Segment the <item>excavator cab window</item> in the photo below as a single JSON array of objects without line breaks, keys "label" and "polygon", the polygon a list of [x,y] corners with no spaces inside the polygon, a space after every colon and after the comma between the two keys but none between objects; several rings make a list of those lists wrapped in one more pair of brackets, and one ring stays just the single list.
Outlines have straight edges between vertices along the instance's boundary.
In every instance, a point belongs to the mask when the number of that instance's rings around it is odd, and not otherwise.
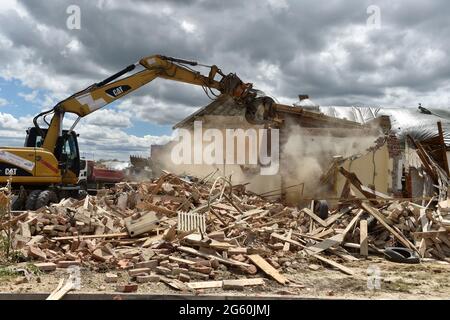
[{"label": "excavator cab window", "polygon": [[[43,138],[38,132],[36,128],[32,127],[27,130],[27,134],[24,147],[41,147],[43,142]],[[45,128],[42,132],[46,132]]]},{"label": "excavator cab window", "polygon": [[[80,169],[80,160],[78,144],[77,139],[77,134],[73,131],[69,134],[67,130],[63,130],[63,135],[59,138],[55,148],[55,152],[54,153],[56,157],[63,169],[67,169],[73,171],[78,177]],[[25,142],[25,147],[42,147],[43,142],[43,138],[39,132],[35,127],[27,129],[27,136]],[[41,129],[45,135],[48,129]]]},{"label": "excavator cab window", "polygon": [[57,144],[55,150],[55,155],[59,162],[62,169],[66,169],[70,170],[78,176],[80,169],[80,159],[78,146],[77,139],[77,135],[73,132],[69,133],[65,129],[62,136],[58,138]]}]

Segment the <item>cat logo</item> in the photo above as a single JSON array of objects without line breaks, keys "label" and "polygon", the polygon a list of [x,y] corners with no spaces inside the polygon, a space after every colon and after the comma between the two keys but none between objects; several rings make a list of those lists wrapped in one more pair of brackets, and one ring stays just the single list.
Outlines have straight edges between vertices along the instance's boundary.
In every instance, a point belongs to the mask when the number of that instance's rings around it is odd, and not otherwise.
[{"label": "cat logo", "polygon": [[113,92],[114,96],[117,96],[123,93],[123,91],[121,87],[116,87],[118,88],[113,89]]},{"label": "cat logo", "polygon": [[106,94],[107,94],[112,97],[115,98],[130,90],[131,88],[130,86],[126,85],[120,85],[122,86],[118,86],[110,88],[106,90],[105,89]]},{"label": "cat logo", "polygon": [[17,168],[5,168],[5,175],[8,176],[15,176],[17,173]]}]

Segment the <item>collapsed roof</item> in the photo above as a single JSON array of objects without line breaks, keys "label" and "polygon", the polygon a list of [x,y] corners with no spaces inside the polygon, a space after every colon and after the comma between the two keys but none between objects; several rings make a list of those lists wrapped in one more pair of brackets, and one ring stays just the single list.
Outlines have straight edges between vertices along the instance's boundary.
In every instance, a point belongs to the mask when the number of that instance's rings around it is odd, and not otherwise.
[{"label": "collapsed roof", "polygon": [[[295,119],[296,123],[306,128],[334,128],[357,129],[365,129],[369,127],[364,125],[365,124],[348,119],[339,118],[337,117],[310,111],[306,108],[299,108],[294,106],[278,105],[276,112],[283,118],[290,118]],[[234,101],[233,98],[225,95],[221,95],[209,104],[201,108],[173,126],[173,129],[182,128],[191,125],[194,121],[207,115],[209,115],[241,117],[244,121],[245,117],[245,108]]]},{"label": "collapsed roof", "polygon": [[440,121],[442,123],[445,145],[450,148],[450,110],[443,108],[428,108],[426,109],[421,107],[417,109],[411,108],[389,108],[367,107],[361,107],[353,106],[349,107],[341,106],[319,106],[318,111],[332,117],[354,121],[363,124],[382,116],[389,116],[392,129],[402,141],[408,134],[419,141],[431,138],[438,134],[438,129],[436,123]]}]

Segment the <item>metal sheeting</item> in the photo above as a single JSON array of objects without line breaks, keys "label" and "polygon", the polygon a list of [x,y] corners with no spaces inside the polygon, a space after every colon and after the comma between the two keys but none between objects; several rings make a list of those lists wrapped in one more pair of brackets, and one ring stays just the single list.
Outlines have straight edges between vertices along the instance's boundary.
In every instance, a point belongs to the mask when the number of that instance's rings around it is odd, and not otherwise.
[{"label": "metal sheeting", "polygon": [[450,146],[450,109],[442,108],[426,108],[434,114],[424,114],[419,109],[411,108],[389,108],[367,107],[360,107],[354,106],[350,107],[336,106],[320,106],[319,110],[326,115],[349,120],[361,123],[365,123],[378,117],[384,115],[390,117],[392,128],[401,139],[405,138],[408,133],[416,139],[421,140],[438,135],[437,122],[441,121],[444,132],[444,139],[447,146]]}]

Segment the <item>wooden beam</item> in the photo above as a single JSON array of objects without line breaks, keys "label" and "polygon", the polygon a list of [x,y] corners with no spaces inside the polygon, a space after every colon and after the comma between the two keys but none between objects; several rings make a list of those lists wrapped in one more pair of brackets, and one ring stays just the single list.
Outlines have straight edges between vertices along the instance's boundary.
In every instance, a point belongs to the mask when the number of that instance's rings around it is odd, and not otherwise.
[{"label": "wooden beam", "polygon": [[446,146],[444,138],[444,134],[442,126],[442,124],[439,120],[437,123],[438,129],[439,138],[441,146],[441,151],[444,164],[445,168],[443,168],[444,170],[447,174],[447,176],[450,176],[449,168],[446,150]]},{"label": "wooden beam", "polygon": [[382,214],[375,208],[374,208],[367,203],[362,203],[361,205],[363,209],[367,211],[370,214],[377,220],[391,233],[406,247],[417,252],[417,248],[401,234],[396,231],[386,222],[382,216]]},{"label": "wooden beam", "polygon": [[72,279],[69,278],[63,286],[64,280],[65,279],[61,279],[56,289],[48,296],[46,300],[59,300],[63,298],[68,292],[75,288],[75,284]]},{"label": "wooden beam", "polygon": [[191,282],[187,283],[187,286],[192,289],[200,289],[217,288],[221,288],[223,285],[223,281],[221,280],[217,281],[207,281]]},{"label": "wooden beam", "polygon": [[0,225],[0,231],[2,231],[2,230],[10,227],[14,225],[19,221],[24,219],[28,216],[28,212],[27,212],[20,214],[20,215],[13,218],[12,219],[1,224]]},{"label": "wooden beam", "polygon": [[[368,188],[364,188],[364,187],[362,183],[358,178],[355,173],[347,171],[343,167],[339,167],[339,172],[362,194],[367,198],[373,198],[373,196],[378,197],[376,196],[378,195],[374,194],[374,190]],[[377,203],[377,201],[373,200],[370,201],[375,204]]]},{"label": "wooden beam", "polygon": [[308,208],[302,208],[304,209],[300,210],[308,215],[322,226],[325,227],[329,226],[328,225],[327,222],[322,219],[315,214],[314,213],[313,211]]},{"label": "wooden beam", "polygon": [[248,258],[258,267],[265,273],[279,283],[285,285],[288,281],[288,279],[287,279],[282,275],[273,267],[265,260],[260,256],[257,254],[253,254],[255,255],[249,255]]},{"label": "wooden beam", "polygon": [[426,209],[424,208],[422,209],[420,209],[420,216],[419,218],[421,223],[422,229],[423,233],[424,232],[428,231],[429,226],[429,222],[427,217],[426,214]]},{"label": "wooden beam", "polygon": [[265,283],[263,278],[250,278],[248,279],[241,279],[227,280],[223,280],[223,289],[243,289],[243,287],[248,286],[264,285]]},{"label": "wooden beam", "polygon": [[312,254],[316,254],[324,251],[334,246],[341,244],[343,240],[343,238],[342,234],[337,234],[320,242],[306,248],[305,250],[311,253]]},{"label": "wooden beam", "polygon": [[332,266],[337,268],[343,272],[347,274],[352,275],[354,274],[352,270],[336,262],[321,256],[317,253],[313,253],[307,249],[309,249],[309,248],[296,241],[292,240],[275,233],[272,233],[270,236],[283,241],[288,241],[292,244],[294,244],[304,249],[306,253]]},{"label": "wooden beam", "polygon": [[319,255],[314,255],[312,256],[330,265],[335,267],[345,273],[349,275],[354,275],[354,272],[350,269],[334,261],[323,257]]},{"label": "wooden beam", "polygon": [[285,242],[290,242],[288,243],[293,244],[302,248],[307,248],[304,245],[292,239],[289,239],[281,235],[274,233],[273,232],[270,236],[277,239],[282,241]]},{"label": "wooden beam", "polygon": [[86,239],[108,238],[118,238],[127,237],[129,236],[128,233],[112,233],[114,234],[110,234],[90,235],[82,235],[76,236],[58,237],[54,237],[50,239],[57,241],[66,240]]},{"label": "wooden beam", "polygon": [[360,255],[367,257],[368,255],[368,238],[367,240],[368,233],[368,229],[367,220],[363,219],[361,220],[360,221]]},{"label": "wooden beam", "polygon": [[215,259],[224,264],[235,266],[239,266],[250,267],[251,265],[246,263],[228,259],[225,259],[215,255],[203,253],[195,249],[188,247],[183,246],[179,246],[178,248],[177,246],[177,250],[187,253],[195,255],[208,259]]},{"label": "wooden beam", "polygon": [[196,264],[196,262],[194,261],[189,260],[181,258],[180,258],[173,256],[169,256],[168,259],[177,263],[181,264],[192,265]]},{"label": "wooden beam", "polygon": [[357,214],[355,216],[347,226],[344,230],[342,234],[343,238],[342,242],[345,238],[346,234],[350,231],[360,218],[363,212],[363,210],[359,210]]},{"label": "wooden beam", "polygon": [[[287,252],[288,251],[290,250],[290,244],[289,242],[285,242],[284,244],[283,251]],[[292,235],[292,229],[290,229],[288,233],[287,238],[290,239]]]},{"label": "wooden beam", "polygon": [[437,176],[433,169],[432,168],[428,158],[429,157],[428,155],[420,143],[415,141],[413,137],[408,134],[407,136],[413,145],[417,150],[417,154],[419,157],[421,161],[424,166],[425,171],[432,177],[435,182],[437,181]]}]

